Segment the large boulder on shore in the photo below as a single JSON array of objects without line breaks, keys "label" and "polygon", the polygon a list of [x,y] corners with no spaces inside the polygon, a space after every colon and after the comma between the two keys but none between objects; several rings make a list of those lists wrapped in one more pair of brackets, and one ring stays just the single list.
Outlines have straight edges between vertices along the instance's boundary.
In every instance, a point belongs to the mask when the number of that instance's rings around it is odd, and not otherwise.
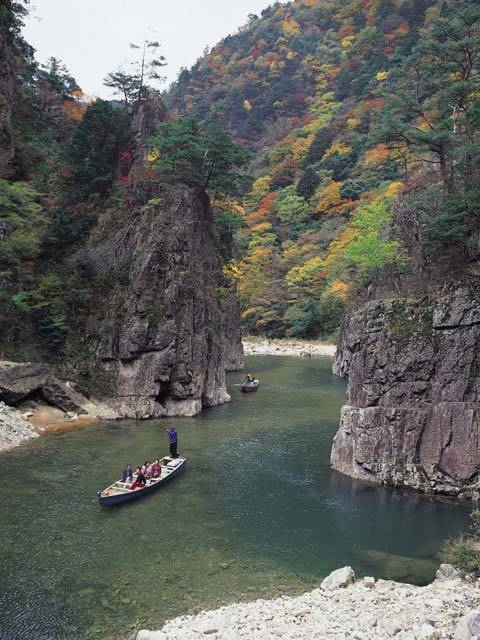
[{"label": "large boulder on shore", "polygon": [[61,381],[52,374],[48,364],[38,363],[21,363],[5,361],[0,361],[0,400],[11,406],[16,406],[28,399],[43,402],[55,406],[65,412],[76,413],[87,413],[88,400],[75,383]]},{"label": "large boulder on shore", "polygon": [[73,412],[79,414],[87,413],[85,406],[89,400],[75,388],[71,382],[63,382],[54,376],[50,376],[45,382],[42,387],[42,392],[43,396],[47,402],[61,409],[66,412]]},{"label": "large boulder on shore", "polygon": [[476,640],[480,635],[480,611],[477,610],[461,618],[454,635],[454,640]]},{"label": "large boulder on shore", "polygon": [[325,578],[321,584],[321,589],[328,591],[335,590],[341,588],[345,588],[349,586],[355,582],[355,575],[354,571],[351,566],[347,566],[334,571],[330,575]]},{"label": "large boulder on shore", "polygon": [[450,564],[446,563],[442,563],[439,568],[436,572],[436,580],[449,580],[454,579],[460,577],[460,571]]},{"label": "large boulder on shore", "polygon": [[21,363],[5,361],[0,361],[0,400],[10,405],[16,405],[24,399],[33,395],[37,392],[40,392],[50,372],[49,365],[38,363]]}]

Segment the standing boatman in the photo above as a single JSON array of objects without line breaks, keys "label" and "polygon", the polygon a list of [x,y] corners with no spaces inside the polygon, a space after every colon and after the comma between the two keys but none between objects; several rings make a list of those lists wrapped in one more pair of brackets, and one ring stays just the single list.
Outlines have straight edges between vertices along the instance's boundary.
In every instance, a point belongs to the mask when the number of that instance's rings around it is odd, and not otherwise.
[{"label": "standing boatman", "polygon": [[169,445],[170,449],[170,455],[173,459],[178,457],[177,446],[178,448],[178,435],[174,426],[169,426],[166,430],[168,434]]}]

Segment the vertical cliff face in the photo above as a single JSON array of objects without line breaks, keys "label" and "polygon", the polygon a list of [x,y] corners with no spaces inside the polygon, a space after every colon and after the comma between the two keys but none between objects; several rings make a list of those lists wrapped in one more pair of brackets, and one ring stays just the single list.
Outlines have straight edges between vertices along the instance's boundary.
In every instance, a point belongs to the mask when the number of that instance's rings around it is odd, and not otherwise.
[{"label": "vertical cliff face", "polygon": [[331,463],[336,470],[356,478],[429,492],[480,499],[480,287],[470,285],[451,285],[444,288],[435,298],[389,300],[369,302],[350,315],[346,322],[334,365],[334,373],[348,378],[348,405],[343,407],[340,427],[332,448]]},{"label": "vertical cliff face", "polygon": [[[225,295],[222,271],[222,260],[210,213],[208,198],[199,190],[178,185],[161,204],[155,200],[128,215],[128,222],[121,222],[117,237],[109,240],[112,245],[123,247],[123,257],[119,263],[112,288],[89,323],[88,332],[93,354],[92,377],[110,415],[125,417],[152,417],[196,414],[205,406],[214,406],[230,400],[225,385],[225,368],[242,348],[235,328],[236,298],[233,292]],[[109,254],[108,246],[103,248],[105,256]]]}]

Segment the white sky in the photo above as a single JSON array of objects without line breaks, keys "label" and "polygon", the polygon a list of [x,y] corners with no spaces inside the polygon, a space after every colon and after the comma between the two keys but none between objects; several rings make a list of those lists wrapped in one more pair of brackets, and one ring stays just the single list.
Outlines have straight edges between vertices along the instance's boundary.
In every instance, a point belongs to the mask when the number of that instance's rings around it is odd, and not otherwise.
[{"label": "white sky", "polygon": [[272,2],[268,0],[31,0],[31,10],[24,29],[24,37],[37,50],[36,58],[42,62],[53,56],[62,60],[85,93],[104,97],[111,96],[110,90],[102,86],[102,80],[109,72],[117,69],[130,54],[129,42],[141,42],[145,39],[158,40],[162,45],[160,52],[167,58],[168,65],[163,70],[168,79],[165,88],[176,78],[180,67],[190,67],[202,54],[207,45],[211,47],[223,37],[234,32],[247,21],[248,13],[258,14]]}]

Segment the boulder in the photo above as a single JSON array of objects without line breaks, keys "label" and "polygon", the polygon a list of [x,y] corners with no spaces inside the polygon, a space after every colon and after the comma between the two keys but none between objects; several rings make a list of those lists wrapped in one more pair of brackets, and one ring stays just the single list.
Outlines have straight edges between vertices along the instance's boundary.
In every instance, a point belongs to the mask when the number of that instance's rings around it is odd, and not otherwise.
[{"label": "boulder", "polygon": [[441,580],[449,580],[457,578],[460,576],[460,572],[452,564],[442,563],[436,573],[436,579]]},{"label": "boulder", "polygon": [[40,391],[50,372],[49,365],[36,363],[21,363],[4,361],[0,361],[0,400],[10,405],[16,405],[24,399]]},{"label": "boulder", "polygon": [[321,589],[328,591],[335,590],[341,588],[345,588],[349,586],[355,582],[355,575],[354,570],[349,566],[347,566],[334,571],[330,575],[325,578],[321,584]]},{"label": "boulder", "polygon": [[454,640],[476,640],[480,635],[480,610],[477,610],[461,618],[455,631]]},{"label": "boulder", "polygon": [[42,387],[42,393],[46,401],[66,412],[73,412],[79,414],[87,413],[85,406],[88,402],[87,398],[77,391],[71,383],[61,381],[54,376],[50,376],[44,383]]},{"label": "boulder", "polygon": [[375,587],[375,578],[370,576],[367,576],[363,578],[362,582],[365,587],[370,588],[370,589]]}]

